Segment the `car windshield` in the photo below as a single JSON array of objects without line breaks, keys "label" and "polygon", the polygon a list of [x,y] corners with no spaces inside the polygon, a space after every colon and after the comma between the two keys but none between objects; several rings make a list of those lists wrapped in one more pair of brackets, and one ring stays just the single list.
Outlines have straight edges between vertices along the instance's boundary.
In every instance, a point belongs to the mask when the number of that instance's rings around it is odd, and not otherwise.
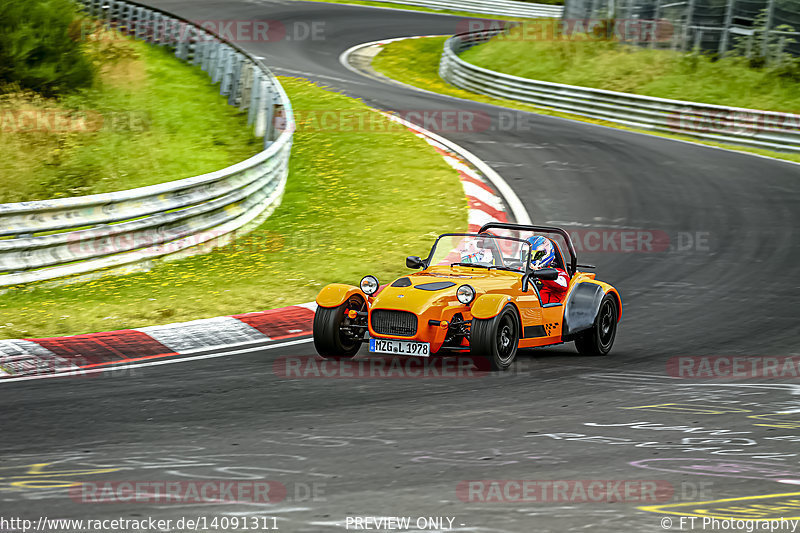
[{"label": "car windshield", "polygon": [[497,236],[489,234],[446,234],[440,236],[435,243],[427,260],[427,265],[438,265],[465,266],[502,269],[507,270],[524,271],[527,263],[530,259],[530,244],[524,240]]}]

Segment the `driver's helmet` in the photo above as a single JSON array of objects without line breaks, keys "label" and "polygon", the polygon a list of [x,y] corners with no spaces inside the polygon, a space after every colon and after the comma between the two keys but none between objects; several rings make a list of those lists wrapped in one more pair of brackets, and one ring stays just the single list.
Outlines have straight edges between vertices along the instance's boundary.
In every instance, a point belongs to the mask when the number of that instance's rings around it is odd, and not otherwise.
[{"label": "driver's helmet", "polygon": [[543,236],[534,236],[527,239],[527,240],[531,245],[531,268],[535,270],[551,266],[555,259],[555,247],[551,239]]}]

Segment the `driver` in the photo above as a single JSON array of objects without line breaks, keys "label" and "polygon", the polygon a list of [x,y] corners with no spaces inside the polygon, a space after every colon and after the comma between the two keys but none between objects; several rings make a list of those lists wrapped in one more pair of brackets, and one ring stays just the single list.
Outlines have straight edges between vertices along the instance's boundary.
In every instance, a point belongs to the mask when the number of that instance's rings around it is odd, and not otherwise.
[{"label": "driver", "polygon": [[538,281],[541,304],[557,303],[561,302],[567,291],[569,282],[569,277],[564,269],[556,268],[553,264],[555,260],[555,245],[551,239],[543,236],[534,236],[527,239],[531,246],[531,268],[534,270],[545,268],[555,268],[558,272],[558,278],[555,280],[542,280]]}]

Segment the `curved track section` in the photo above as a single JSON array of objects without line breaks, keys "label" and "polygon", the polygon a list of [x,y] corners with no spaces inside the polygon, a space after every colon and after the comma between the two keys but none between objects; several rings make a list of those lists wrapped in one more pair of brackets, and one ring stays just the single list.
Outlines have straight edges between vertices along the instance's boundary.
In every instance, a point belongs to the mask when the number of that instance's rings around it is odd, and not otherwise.
[{"label": "curved track section", "polygon": [[[716,516],[731,515],[725,503],[690,503],[735,498],[739,516],[755,516],[752,505],[800,498],[800,380],[785,373],[782,379],[679,379],[674,377],[676,356],[797,356],[797,283],[800,167],[778,161],[425,94],[357,76],[338,63],[339,53],[361,42],[413,35],[455,33],[459,18],[410,12],[286,1],[163,0],[156,5],[197,20],[279,20],[290,31],[317,23],[319,40],[242,43],[281,74],[309,77],[386,110],[456,110],[489,116],[485,131],[454,131],[443,134],[481,157],[508,181],[537,223],[560,223],[574,228],[585,248],[602,248],[580,256],[620,289],[627,306],[614,351],[606,358],[579,357],[571,345],[523,353],[513,373],[451,379],[410,377],[376,379],[373,367],[346,379],[315,379],[314,370],[287,371],[287,360],[307,364],[314,352],[310,343],[258,348],[234,357],[136,369],[123,375],[9,384],[0,390],[4,413],[1,492],[5,508],[26,519],[47,516],[95,518],[274,517],[281,530],[297,532],[344,531],[348,516],[453,517],[452,531],[508,532],[586,530],[596,532],[663,531],[661,520],[701,508]],[[286,498],[269,502],[166,503],[160,500],[93,505],[68,488],[71,483],[137,480],[209,480],[271,479],[286,488]],[[513,490],[485,503],[486,490],[462,491],[467,480],[522,480],[566,480],[653,480],[662,488],[654,502],[632,496],[610,503],[574,492],[535,492],[536,501],[518,501]],[[655,250],[618,251],[622,230],[641,233]],[[759,517],[798,517],[790,506],[762,508]]]}]

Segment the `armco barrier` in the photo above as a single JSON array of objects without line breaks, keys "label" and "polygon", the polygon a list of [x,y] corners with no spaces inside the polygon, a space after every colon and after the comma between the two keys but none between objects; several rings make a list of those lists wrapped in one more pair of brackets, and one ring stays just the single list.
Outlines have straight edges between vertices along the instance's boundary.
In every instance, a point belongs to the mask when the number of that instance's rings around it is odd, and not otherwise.
[{"label": "armco barrier", "polygon": [[81,274],[103,269],[125,267],[159,258],[176,257],[205,251],[229,241],[269,215],[280,202],[288,173],[288,165],[295,125],[290,101],[275,77],[257,58],[184,19],[134,2],[117,0],[81,0],[88,12],[111,26],[137,38],[172,49],[178,58],[200,66],[220,87],[221,94],[228,96],[228,103],[248,112],[248,123],[254,126],[256,135],[264,138],[264,150],[251,158],[224,169],[202,175],[142,188],[88,196],[0,205],[0,287]]},{"label": "armco barrier", "polygon": [[436,9],[443,9],[472,12],[482,14],[511,16],[527,18],[557,18],[562,16],[565,6],[521,2],[513,0],[374,0],[380,2],[426,7]]},{"label": "armco barrier", "polygon": [[446,42],[440,64],[440,76],[450,84],[477,93],[524,102],[564,112],[650,130],[690,136],[712,141],[789,152],[800,152],[800,115],[721,106],[637,95],[527,79],[494,71],[471,64],[460,58],[459,54],[470,47],[487,41],[504,30],[495,29],[455,35]]}]

